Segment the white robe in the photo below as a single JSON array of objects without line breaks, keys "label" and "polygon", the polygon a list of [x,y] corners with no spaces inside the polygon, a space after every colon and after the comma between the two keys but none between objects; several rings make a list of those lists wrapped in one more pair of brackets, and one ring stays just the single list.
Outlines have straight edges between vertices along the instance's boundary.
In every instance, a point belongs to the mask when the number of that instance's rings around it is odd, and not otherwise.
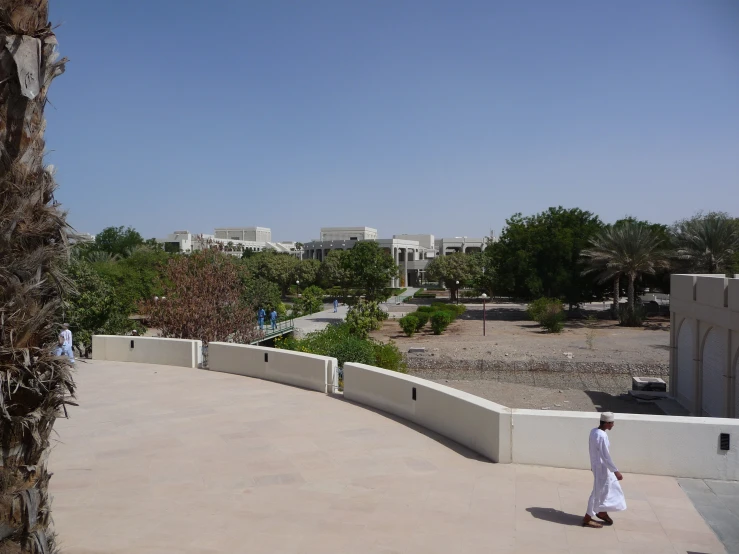
[{"label": "white robe", "polygon": [[614,474],[618,470],[610,456],[609,447],[609,440],[605,431],[595,427],[591,432],[589,438],[589,447],[591,467],[594,477],[594,487],[588,503],[587,514],[593,517],[599,512],[621,511],[626,509],[624,494],[617,479]]}]

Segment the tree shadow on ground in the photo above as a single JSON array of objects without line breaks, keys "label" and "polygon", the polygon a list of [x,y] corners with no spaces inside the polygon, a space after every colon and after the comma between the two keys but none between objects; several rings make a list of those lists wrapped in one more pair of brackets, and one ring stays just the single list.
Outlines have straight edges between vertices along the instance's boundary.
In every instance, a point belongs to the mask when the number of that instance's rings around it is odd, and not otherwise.
[{"label": "tree shadow on ground", "polygon": [[533,517],[542,520],[563,525],[580,527],[584,516],[567,513],[553,508],[531,507],[526,509]]},{"label": "tree shadow on ground", "polygon": [[375,413],[400,424],[431,439],[455,452],[469,459],[479,461],[485,463],[495,463],[490,460],[460,444],[445,437],[435,432],[402,418],[378,409],[337,396],[330,396],[333,398],[352,405]]}]

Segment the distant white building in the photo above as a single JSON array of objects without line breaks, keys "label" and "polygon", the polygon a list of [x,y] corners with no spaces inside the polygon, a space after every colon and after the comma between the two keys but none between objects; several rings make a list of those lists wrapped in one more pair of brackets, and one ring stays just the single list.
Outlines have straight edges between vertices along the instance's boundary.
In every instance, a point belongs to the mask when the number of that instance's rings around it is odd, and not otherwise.
[{"label": "distant white building", "polygon": [[430,234],[405,234],[393,235],[393,239],[378,239],[377,229],[368,227],[334,227],[330,228],[321,228],[321,239],[308,242],[304,245],[305,258],[323,261],[330,250],[349,250],[360,240],[375,240],[383,249],[389,253],[400,268],[400,277],[393,280],[390,286],[396,287],[405,286],[420,286],[425,280],[425,271],[429,261],[437,255],[446,255],[456,251],[470,253],[483,250],[487,244],[486,239],[471,239],[463,237],[458,239],[436,239]]},{"label": "distant white building", "polygon": [[287,253],[302,259],[303,250],[297,248],[297,242],[271,242],[271,229],[262,227],[234,227],[232,228],[217,228],[214,235],[208,234],[193,234],[186,230],[173,232],[163,239],[158,239],[158,242],[164,244],[165,250],[172,252],[190,252],[207,249],[217,249],[225,253],[241,256],[244,251],[259,252],[270,250],[280,253]]},{"label": "distant white building", "polygon": [[271,233],[271,229],[262,227],[234,227],[230,228],[215,228],[215,238],[253,242],[267,243],[272,242]]},{"label": "distant white building", "polygon": [[320,229],[320,241],[328,241],[351,240],[355,241],[362,240],[377,240],[378,237],[376,229],[367,227],[325,227]]}]

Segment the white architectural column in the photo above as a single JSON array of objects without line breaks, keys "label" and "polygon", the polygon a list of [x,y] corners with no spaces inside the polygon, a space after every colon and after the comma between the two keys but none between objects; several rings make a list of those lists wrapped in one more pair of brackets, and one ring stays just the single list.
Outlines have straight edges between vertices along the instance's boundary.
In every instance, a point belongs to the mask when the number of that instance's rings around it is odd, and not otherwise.
[{"label": "white architectural column", "polygon": [[404,256],[403,282],[402,286],[407,287],[408,287],[408,265],[409,251],[410,249],[406,247],[405,249]]},{"label": "white architectural column", "polygon": [[[394,261],[397,267],[398,265],[399,267],[399,258],[400,248],[396,247],[393,247],[394,255]],[[393,280],[393,287],[397,288],[399,285],[399,277],[395,277]]]}]

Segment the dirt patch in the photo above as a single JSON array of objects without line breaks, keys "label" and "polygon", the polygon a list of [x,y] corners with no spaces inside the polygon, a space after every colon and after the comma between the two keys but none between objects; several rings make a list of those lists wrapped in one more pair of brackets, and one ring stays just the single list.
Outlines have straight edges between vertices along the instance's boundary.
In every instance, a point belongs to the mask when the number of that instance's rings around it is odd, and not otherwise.
[{"label": "dirt patch", "polygon": [[[469,304],[466,312],[452,324],[443,335],[435,336],[429,328],[411,337],[403,334],[396,319],[385,321],[381,329],[371,334],[374,338],[385,341],[392,339],[405,354],[411,374],[447,385],[513,408],[544,409],[574,411],[611,411],[623,413],[664,414],[657,404],[639,402],[628,395],[632,376],[645,375],[658,376],[668,380],[669,368],[669,317],[652,318],[643,328],[626,328],[596,312],[584,314],[601,316],[598,320],[572,319],[567,321],[561,334],[545,333],[535,322],[529,321],[523,304],[491,304],[486,309],[486,335],[483,336],[483,305]],[[415,310],[415,306],[393,307],[391,315],[397,318]],[[408,353],[409,348],[423,348],[424,352]]]},{"label": "dirt patch", "polygon": [[[669,319],[665,317],[652,319],[643,328],[626,328],[611,320],[589,321],[585,319],[567,321],[564,332],[557,334],[546,333],[535,323],[527,319],[524,304],[492,304],[486,308],[486,336],[483,336],[483,310],[481,305],[467,305],[467,311],[448,327],[443,335],[433,335],[429,326],[420,333],[408,338],[402,332],[397,321],[393,319],[386,320],[381,329],[372,333],[373,337],[384,341],[393,340],[404,353],[410,348],[425,348],[425,353],[408,356],[410,368],[415,358],[438,357],[454,360],[497,360],[509,362],[530,362],[534,361],[647,365],[657,364],[666,368],[669,362]],[[415,307],[409,305],[405,311],[414,311]]]}]

